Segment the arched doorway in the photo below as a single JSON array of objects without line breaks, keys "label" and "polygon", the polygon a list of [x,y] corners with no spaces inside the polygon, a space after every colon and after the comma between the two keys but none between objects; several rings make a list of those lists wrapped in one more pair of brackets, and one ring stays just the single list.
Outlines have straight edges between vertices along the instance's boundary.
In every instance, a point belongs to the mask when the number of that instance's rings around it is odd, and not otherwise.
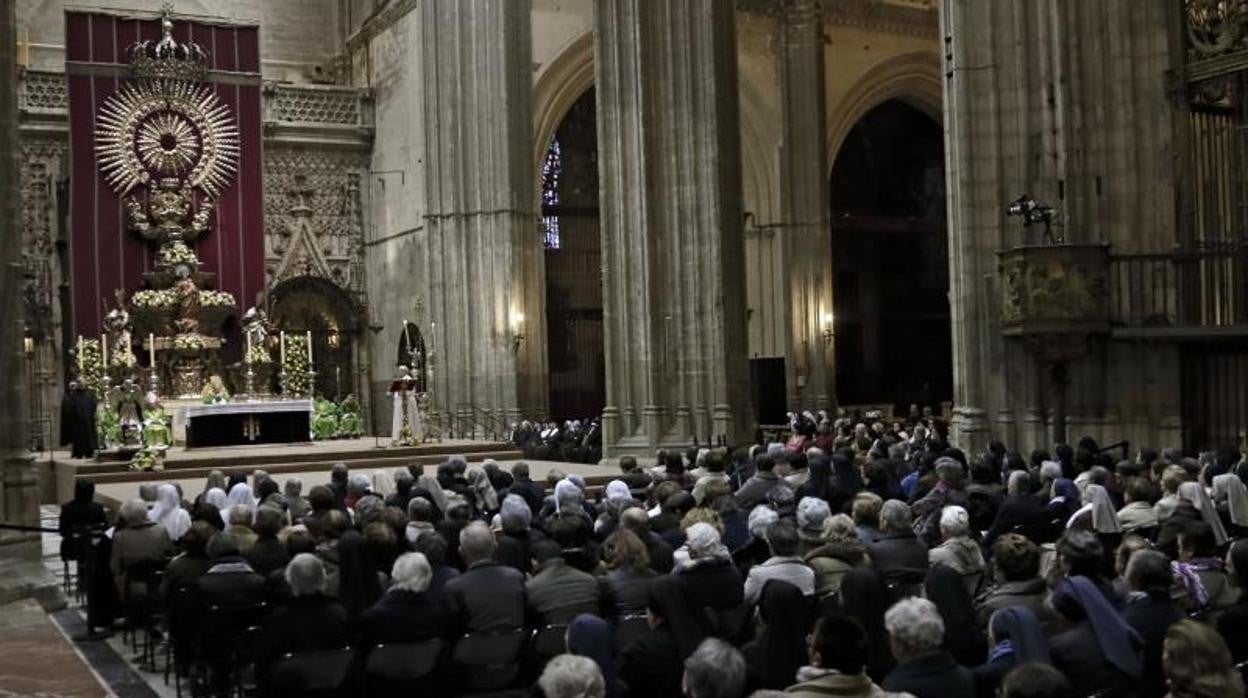
[{"label": "arched doorway", "polygon": [[930,406],[939,413],[940,402],[952,399],[952,360],[942,127],[928,115],[901,100],[888,100],[870,110],[851,128],[835,158],[830,181],[832,249],[835,285],[836,381],[838,403],[845,405],[891,404],[903,410],[913,403]]},{"label": "arched doorway", "polygon": [[541,164],[542,232],[545,251],[547,343],[549,374],[549,416],[557,420],[599,417],[605,404],[605,358],[603,340],[603,303],[602,299],[595,100],[594,89],[590,88],[574,103],[557,128]]},{"label": "arched doorway", "polygon": [[311,331],[315,377],[314,395],[335,399],[354,393],[359,397],[355,373],[355,349],[359,326],[359,308],[347,293],[329,281],[319,277],[303,276],[286,280],[276,285],[270,293],[271,302],[269,316],[274,327],[289,333],[301,334]]}]

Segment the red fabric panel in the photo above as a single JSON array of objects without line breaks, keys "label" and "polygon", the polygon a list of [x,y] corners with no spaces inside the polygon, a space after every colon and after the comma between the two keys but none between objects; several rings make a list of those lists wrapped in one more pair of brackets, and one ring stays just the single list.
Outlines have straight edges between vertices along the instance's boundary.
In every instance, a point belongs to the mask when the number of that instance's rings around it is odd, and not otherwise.
[{"label": "red fabric panel", "polygon": [[67,14],[66,29],[66,41],[67,61],[90,61],[89,51],[90,41],[89,16],[79,13]]},{"label": "red fabric panel", "polygon": [[260,73],[258,26],[239,26],[234,28],[238,68],[239,72]]},{"label": "red fabric panel", "polygon": [[[95,118],[103,102],[129,78],[106,75],[84,75],[71,72],[69,79],[71,166],[71,259],[75,332],[92,337],[100,333],[103,303],[112,303],[115,289],[122,288],[130,293],[143,287],[143,273],[151,269],[154,256],[147,244],[126,229],[122,203],[99,172],[94,151]],[[243,152],[234,181],[220,196],[212,230],[195,245],[203,270],[216,275],[215,288],[233,293],[241,307],[248,307],[264,286],[263,253],[260,85],[235,83],[245,76],[234,71],[239,56],[251,56],[258,73],[258,32],[254,26],[237,31],[231,26],[175,21],[175,38],[184,42],[190,36],[212,54],[213,65],[234,75],[212,87],[233,113],[240,132]],[[69,61],[109,65],[129,61],[125,50],[139,38],[148,40],[160,38],[159,21],[151,20],[116,19],[107,15],[71,12],[66,14]],[[250,42],[250,46],[236,46],[236,41]]]}]

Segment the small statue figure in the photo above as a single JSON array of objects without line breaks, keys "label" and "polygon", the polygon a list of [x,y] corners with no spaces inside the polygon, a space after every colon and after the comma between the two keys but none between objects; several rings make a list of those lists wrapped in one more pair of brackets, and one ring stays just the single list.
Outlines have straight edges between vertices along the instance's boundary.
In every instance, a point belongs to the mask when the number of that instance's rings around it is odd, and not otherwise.
[{"label": "small statue figure", "polygon": [[360,406],[356,397],[352,394],[348,394],[342,401],[339,407],[338,428],[338,437],[343,438],[359,438],[362,433],[362,420],[360,416]]},{"label": "small statue figure", "polygon": [[323,398],[316,398],[313,405],[314,415],[312,426],[314,440],[329,440],[336,437],[338,429],[338,421],[333,403]]},{"label": "small statue figure", "polygon": [[[442,441],[440,428],[436,419],[433,419],[423,426],[422,444],[432,441],[439,443]],[[418,414],[429,415],[433,414],[433,405],[431,396],[429,392],[419,394],[417,401],[418,407]]]},{"label": "small statue figure", "polygon": [[134,354],[131,344],[132,334],[132,327],[130,315],[126,309],[124,292],[119,290],[116,294],[117,307],[107,313],[104,318],[104,327],[108,334],[111,351],[108,359],[109,367],[115,367],[125,369],[133,369],[137,364],[137,359]]},{"label": "small statue figure", "polygon": [[272,363],[272,358],[268,348],[268,338],[272,330],[265,312],[254,306],[246,311],[242,318],[243,331],[246,339],[246,344],[249,348],[245,361],[252,364],[265,364]]},{"label": "small statue figure", "polygon": [[202,398],[203,404],[209,405],[216,404],[222,404],[229,401],[230,396],[220,376],[215,374],[209,377],[209,379],[202,389]]},{"label": "small statue figure", "polygon": [[143,442],[146,449],[159,450],[167,450],[171,444],[171,433],[168,414],[159,403],[157,395],[149,391],[146,396],[145,401],[143,429]]},{"label": "small statue figure", "polygon": [[128,449],[142,447],[143,409],[140,397],[140,389],[131,378],[126,378],[118,388],[115,397],[115,410],[120,437],[120,447]]}]

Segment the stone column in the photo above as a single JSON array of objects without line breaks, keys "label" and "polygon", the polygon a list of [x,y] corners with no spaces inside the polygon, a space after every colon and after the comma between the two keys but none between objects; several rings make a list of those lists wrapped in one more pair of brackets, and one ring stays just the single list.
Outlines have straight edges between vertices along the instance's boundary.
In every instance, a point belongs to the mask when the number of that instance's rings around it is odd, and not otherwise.
[{"label": "stone column", "polygon": [[426,158],[423,166],[427,204],[425,219],[430,317],[435,326],[431,339],[436,352],[435,393],[441,410],[469,419],[516,420],[521,413],[544,412],[544,330],[541,277],[542,253],[534,209],[534,167],[531,144],[531,21],[529,0],[432,0],[421,5],[423,121]]},{"label": "stone column", "polygon": [[[18,221],[19,174],[18,165],[18,137],[16,39],[15,3],[0,3],[0,95],[6,95],[0,102],[0,293],[7,301],[7,310],[0,325],[0,390],[0,522],[36,526],[39,520],[39,494],[36,477],[26,446],[26,407],[24,362],[20,351],[24,330],[20,303],[13,300],[22,298],[22,231]],[[0,557],[17,550],[24,555],[39,555],[38,534],[0,531]]]},{"label": "stone column", "polygon": [[731,444],[747,436],[748,408],[739,135],[733,3],[716,0],[603,0],[595,3],[595,58],[601,203],[607,396],[603,417],[605,453],[652,453],[656,447],[725,440]]},{"label": "stone column", "polygon": [[[1025,242],[1018,219],[1005,216],[1006,203],[1024,193],[1057,207],[1061,225],[1054,229],[1070,243],[1110,243],[1112,253],[1169,251],[1177,240],[1174,127],[1176,113],[1168,97],[1172,50],[1168,45],[1175,8],[1161,2],[1054,0],[942,0],[940,14],[946,79],[944,101],[955,404],[951,437],[966,452],[981,450],[992,436],[1023,452],[1048,443],[1041,420],[1052,419],[1055,392],[1046,370],[1021,341],[1002,338],[1000,323],[1001,297],[997,251]],[[1105,443],[1126,437],[1134,443],[1175,443],[1171,430],[1178,413],[1178,361],[1174,345],[1158,344],[1141,353],[1132,343],[1110,339],[1094,341],[1088,356],[1070,364],[1068,399],[1071,441],[1086,433]],[[1128,414],[1140,415],[1137,426],[1122,420]],[[1142,391],[1138,386],[1171,386]]]},{"label": "stone column", "polygon": [[778,56],[783,124],[780,154],[782,227],[789,302],[788,323],[789,348],[786,368],[789,406],[795,409],[832,408],[835,404],[834,343],[824,334],[833,313],[828,169],[825,146],[824,41],[820,8],[818,0],[785,0],[779,19],[780,42]]}]

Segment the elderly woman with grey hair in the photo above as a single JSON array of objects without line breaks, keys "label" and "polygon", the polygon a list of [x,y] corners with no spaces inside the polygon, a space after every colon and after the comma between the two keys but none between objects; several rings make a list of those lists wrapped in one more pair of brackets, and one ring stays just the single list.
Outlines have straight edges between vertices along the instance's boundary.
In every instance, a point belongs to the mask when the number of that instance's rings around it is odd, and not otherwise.
[{"label": "elderly woman with grey hair", "polygon": [[[431,566],[424,555],[417,552],[398,556],[391,569],[392,585],[376,604],[362,612],[355,623],[356,635],[352,645],[366,652],[380,644],[410,643],[443,637],[449,629],[445,610],[430,599],[427,593],[432,576]],[[438,693],[425,688],[426,693]]]},{"label": "elderly woman with grey hair", "polygon": [[986,565],[979,544],[970,537],[970,521],[968,513],[962,506],[948,506],[942,510],[940,524],[943,541],[941,545],[929,551],[929,564],[933,566],[939,564],[945,565],[961,576],[966,584],[968,594],[974,596],[986,569]]},{"label": "elderly woman with grey hair", "polygon": [[899,663],[884,679],[881,687],[888,691],[905,692],[920,696],[972,696],[976,693],[973,677],[969,670],[957,664],[949,654],[941,649],[945,631],[943,619],[934,603],[926,599],[911,597],[897,602],[886,612],[884,620],[892,653]]},{"label": "elderly woman with grey hair", "polygon": [[742,579],[727,550],[722,544],[719,532],[708,523],[695,523],[686,530],[686,548],[689,559],[678,563],[674,571],[678,576],[690,598],[696,599],[704,606],[715,608],[731,608],[743,602],[744,590]]},{"label": "elderly woman with grey hair", "polygon": [[291,525],[300,523],[311,511],[311,507],[306,498],[302,496],[302,490],[303,484],[301,479],[297,477],[291,477],[284,480],[283,493],[286,500]]},{"label": "elderly woman with grey hair", "polygon": [[270,669],[277,659],[287,653],[303,653],[341,648],[349,645],[348,621],[346,612],[337,601],[325,595],[326,572],[322,563],[314,554],[301,553],[292,558],[284,573],[290,592],[290,599],[273,610],[261,623],[255,651],[257,677],[260,682],[263,695],[278,695],[286,693],[293,688],[273,685],[270,681]]},{"label": "elderly woman with grey hair", "polygon": [[595,661],[587,657],[569,654],[562,654],[555,657],[548,662],[538,681],[538,685],[546,698],[604,698],[606,694],[606,685],[600,669]]}]

